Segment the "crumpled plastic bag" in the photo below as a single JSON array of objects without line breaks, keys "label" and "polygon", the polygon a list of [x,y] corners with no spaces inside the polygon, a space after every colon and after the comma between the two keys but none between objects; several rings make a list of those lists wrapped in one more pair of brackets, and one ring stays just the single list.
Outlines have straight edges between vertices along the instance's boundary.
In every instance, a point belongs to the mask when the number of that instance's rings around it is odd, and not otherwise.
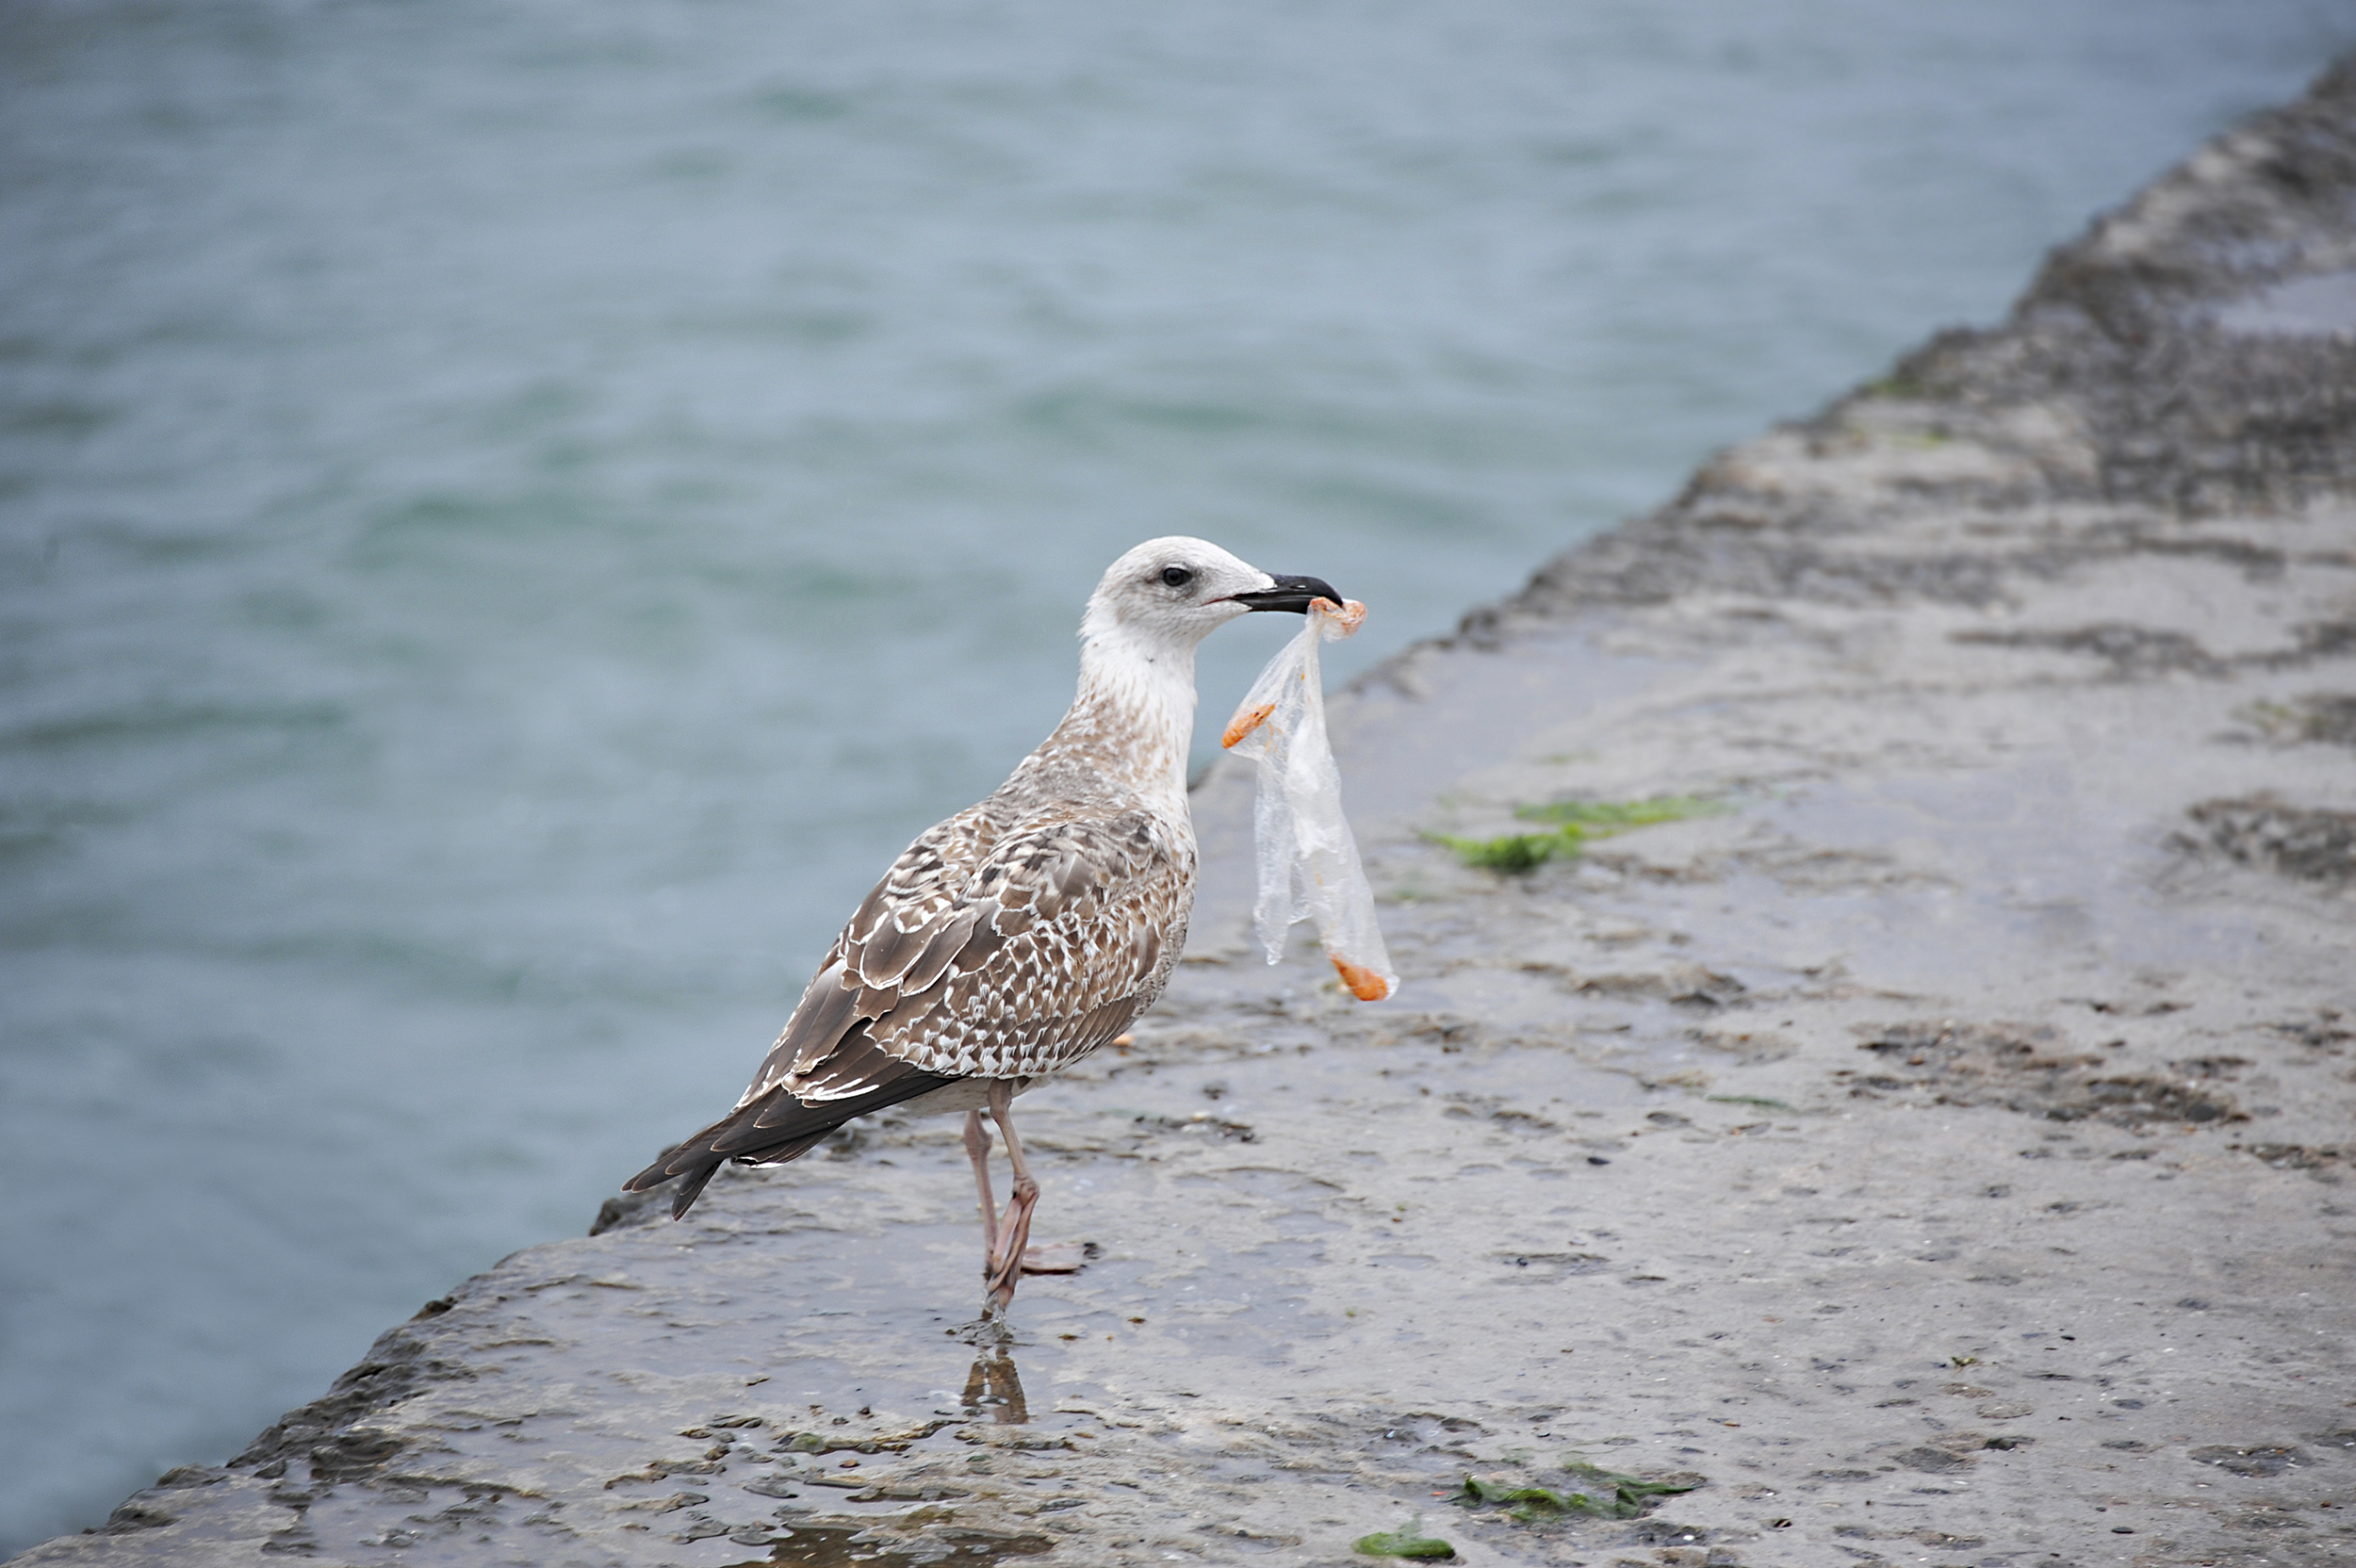
[{"label": "crumpled plastic bag", "polygon": [[1224,748],[1257,760],[1255,834],[1258,872],[1254,926],[1270,964],[1280,963],[1289,927],[1303,920],[1314,920],[1323,950],[1353,994],[1365,1002],[1395,996],[1399,985],[1376,922],[1373,899],[1340,800],[1340,782],[1325,729],[1318,645],[1351,635],[1365,620],[1366,606],[1354,600],[1336,608],[1322,598],[1312,603],[1301,632],[1264,668],[1220,737]]}]

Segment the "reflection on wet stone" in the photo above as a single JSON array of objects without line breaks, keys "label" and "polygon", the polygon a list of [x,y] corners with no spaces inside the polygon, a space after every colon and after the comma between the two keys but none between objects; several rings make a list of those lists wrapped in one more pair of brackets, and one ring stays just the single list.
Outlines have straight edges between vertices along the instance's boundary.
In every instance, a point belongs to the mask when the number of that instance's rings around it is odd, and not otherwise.
[{"label": "reflection on wet stone", "polygon": [[1007,1425],[1028,1424],[1029,1415],[1020,1377],[1008,1345],[1002,1344],[984,1348],[975,1358],[967,1380],[961,1403],[970,1413],[987,1413],[994,1423]]}]

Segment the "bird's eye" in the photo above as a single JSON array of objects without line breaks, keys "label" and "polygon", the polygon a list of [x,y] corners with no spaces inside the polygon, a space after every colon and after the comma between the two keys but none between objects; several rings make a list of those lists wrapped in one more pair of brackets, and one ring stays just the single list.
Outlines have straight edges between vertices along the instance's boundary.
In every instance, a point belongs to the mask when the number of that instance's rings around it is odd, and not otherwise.
[{"label": "bird's eye", "polygon": [[1192,581],[1195,574],[1187,568],[1177,565],[1164,567],[1160,575],[1161,581],[1168,586],[1173,588],[1183,588]]}]

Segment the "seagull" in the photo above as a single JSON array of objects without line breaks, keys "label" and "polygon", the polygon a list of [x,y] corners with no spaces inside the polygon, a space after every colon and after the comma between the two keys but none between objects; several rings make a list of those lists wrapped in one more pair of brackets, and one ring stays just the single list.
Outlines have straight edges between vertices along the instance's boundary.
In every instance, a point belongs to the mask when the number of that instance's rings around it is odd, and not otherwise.
[{"label": "seagull", "polygon": [[[1202,539],[1171,535],[1139,544],[1110,565],[1086,606],[1077,694],[1062,721],[991,795],[918,836],[849,919],[734,1110],[671,1150],[624,1186],[640,1193],[678,1180],[672,1217],[683,1217],[724,1162],[775,1166],[801,1156],[849,1119],[896,1105],[910,1115],[963,1114],[985,1240],[986,1311],[1003,1313],[1020,1282],[1038,1190],[1010,1118],[1013,1097],[1119,1037],[1162,995],[1186,940],[1198,854],[1186,790],[1199,644],[1220,625],[1252,612],[1305,612],[1315,600],[1343,601],[1322,579],[1266,573]],[[1003,1216],[992,1198],[985,1110],[1005,1140],[1013,1190]]]}]

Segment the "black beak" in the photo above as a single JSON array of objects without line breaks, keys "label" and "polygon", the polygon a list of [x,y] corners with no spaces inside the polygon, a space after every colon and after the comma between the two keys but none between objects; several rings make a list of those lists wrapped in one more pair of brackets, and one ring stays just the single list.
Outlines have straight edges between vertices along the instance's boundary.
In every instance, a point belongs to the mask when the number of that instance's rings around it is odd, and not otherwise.
[{"label": "black beak", "polygon": [[1272,574],[1275,585],[1271,590],[1233,595],[1232,599],[1255,612],[1284,612],[1304,614],[1314,599],[1326,599],[1338,608],[1344,602],[1342,596],[1327,582],[1317,577],[1279,574]]}]

